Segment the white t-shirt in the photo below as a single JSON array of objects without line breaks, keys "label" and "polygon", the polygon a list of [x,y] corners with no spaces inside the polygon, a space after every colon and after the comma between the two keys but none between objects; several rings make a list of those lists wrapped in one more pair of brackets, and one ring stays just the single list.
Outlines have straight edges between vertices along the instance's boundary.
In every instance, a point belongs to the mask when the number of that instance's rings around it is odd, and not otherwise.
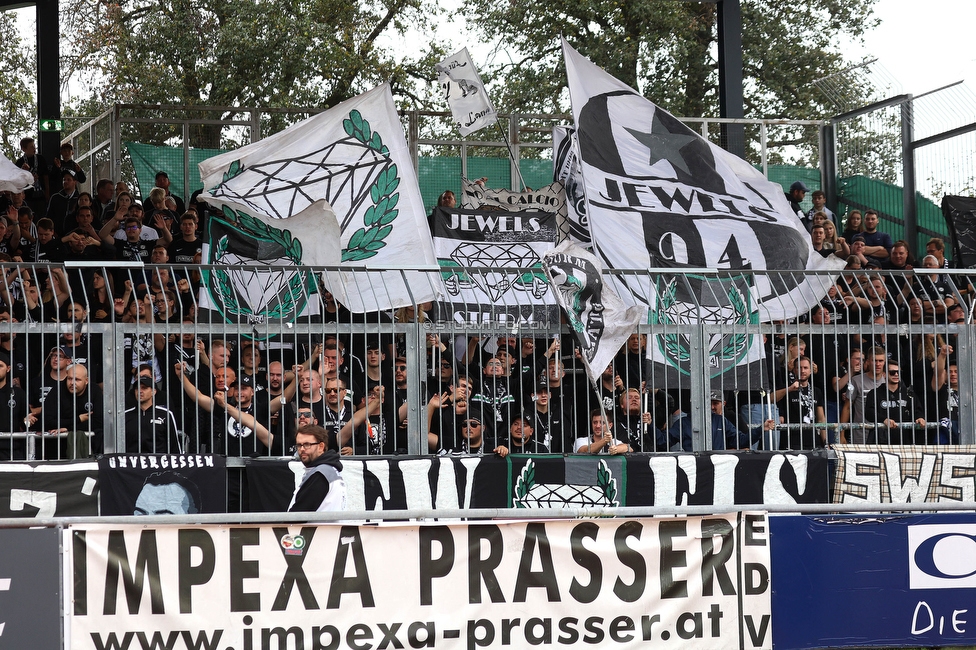
[{"label": "white t-shirt", "polygon": [[[156,240],[160,239],[158,232],[154,228],[144,225],[140,233],[140,240]],[[126,240],[125,232],[124,228],[119,228],[114,235],[114,239],[124,241]]]},{"label": "white t-shirt", "polygon": [[[582,447],[591,444],[591,436],[577,438],[574,443],[574,453],[578,453]],[[610,446],[615,446],[624,444],[616,438],[612,438],[609,444],[604,446],[599,453],[610,453],[607,451]]]}]

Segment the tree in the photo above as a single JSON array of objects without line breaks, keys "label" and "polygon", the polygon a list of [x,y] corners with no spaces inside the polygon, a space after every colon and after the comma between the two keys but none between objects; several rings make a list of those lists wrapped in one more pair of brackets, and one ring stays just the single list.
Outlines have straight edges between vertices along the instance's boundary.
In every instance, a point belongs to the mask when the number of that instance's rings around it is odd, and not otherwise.
[{"label": "tree", "polygon": [[[559,38],[560,33],[582,54],[678,117],[718,117],[717,6],[707,2],[674,2],[663,0],[530,0],[485,5],[474,0],[465,0],[466,14],[479,16],[470,23],[506,58],[488,68],[493,94],[501,110],[564,112],[569,106]],[[828,100],[811,82],[847,66],[838,45],[843,39],[859,39],[875,24],[871,16],[874,0],[742,0],[745,111],[747,118],[820,119],[830,115]],[[800,128],[779,133],[771,145],[808,145],[810,135]]]},{"label": "tree", "polygon": [[[327,107],[338,103],[384,81],[390,81],[395,95],[407,102],[423,102],[417,87],[433,79],[433,62],[444,53],[432,45],[409,56],[388,44],[409,25],[422,25],[434,15],[434,0],[279,0],[67,0],[61,4],[68,44],[67,72],[82,74],[106,106],[113,103],[165,104],[229,107]],[[168,132],[164,129],[145,141],[166,140]],[[194,146],[219,146],[219,142],[196,142]],[[211,136],[220,131],[210,127]],[[230,109],[221,118],[235,113]]]},{"label": "tree", "polygon": [[24,41],[21,37],[16,15],[11,12],[3,12],[0,16],[0,75],[4,80],[3,100],[0,104],[0,139],[2,139],[3,153],[12,161],[21,155],[19,144],[21,138],[29,135],[35,137],[38,126],[38,120],[35,95],[36,83],[36,59],[35,46],[31,40]]}]

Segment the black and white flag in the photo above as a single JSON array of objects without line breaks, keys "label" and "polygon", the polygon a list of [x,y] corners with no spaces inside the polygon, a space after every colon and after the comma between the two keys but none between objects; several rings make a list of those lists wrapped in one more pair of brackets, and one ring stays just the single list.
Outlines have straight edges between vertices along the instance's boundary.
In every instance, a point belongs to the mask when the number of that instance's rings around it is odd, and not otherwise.
[{"label": "black and white flag", "polygon": [[[609,269],[667,269],[679,273],[698,272],[689,285],[665,274],[614,274],[622,299],[648,308],[650,322],[668,326],[703,322],[735,326],[793,318],[820,302],[835,278],[830,274],[816,275],[808,272],[840,270],[844,263],[838,257],[823,258],[813,252],[808,233],[791,210],[779,185],[771,182],[745,161],[713,145],[648,100],[583,57],[564,41],[563,45],[582,170],[589,225],[594,247]],[[758,339],[740,331],[710,342],[710,369],[713,377],[757,358]],[[651,359],[684,373],[689,373],[687,347],[678,334],[647,345]]]},{"label": "black and white flag", "polygon": [[526,322],[545,323],[558,323],[557,309],[541,266],[543,256],[554,248],[556,239],[556,222],[554,214],[546,212],[513,212],[497,210],[468,210],[437,207],[431,215],[435,250],[450,303],[439,310],[457,322],[482,322],[503,320],[514,324]]},{"label": "black and white flag", "polygon": [[572,240],[587,250],[591,247],[591,238],[586,213],[586,200],[575,129],[567,126],[554,126],[553,131],[553,178],[563,185],[566,199],[566,214],[560,222],[560,238]]},{"label": "black and white flag", "polygon": [[[432,243],[425,221],[426,214],[415,169],[388,83],[372,89],[261,140],[199,163],[209,203],[229,208],[228,219],[249,222],[248,237],[256,236],[254,249],[270,247],[256,244],[260,238],[283,239],[270,248],[282,251],[276,258],[293,265],[333,264],[335,245],[339,246],[341,268],[324,273],[322,282],[342,305],[356,313],[389,309],[431,300],[441,295],[441,289],[428,273],[410,268],[435,263]],[[204,256],[205,261],[218,263],[216,259]]]},{"label": "black and white flag", "polygon": [[566,217],[566,197],[561,183],[555,182],[537,189],[526,189],[518,191],[501,188],[488,188],[482,183],[462,178],[462,193],[460,207],[475,210],[502,210],[512,212],[544,212],[556,215],[557,221]]},{"label": "black and white flag", "polygon": [[435,66],[438,76],[438,81],[461,135],[466,136],[497,122],[497,113],[485,89],[478,72],[466,48],[446,58]]},{"label": "black and white flag", "polygon": [[571,241],[565,241],[543,257],[543,268],[569,325],[581,347],[585,367],[590,381],[594,384],[636,328],[644,313],[644,309],[637,306],[627,307],[608,285],[603,282],[601,265],[597,258]]}]

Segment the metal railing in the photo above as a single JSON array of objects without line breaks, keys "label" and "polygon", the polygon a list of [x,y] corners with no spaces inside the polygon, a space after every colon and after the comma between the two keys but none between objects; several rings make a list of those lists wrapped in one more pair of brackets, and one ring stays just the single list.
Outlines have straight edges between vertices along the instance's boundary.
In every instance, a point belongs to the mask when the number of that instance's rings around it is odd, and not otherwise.
[{"label": "metal railing", "polygon": [[[323,288],[309,295],[302,284],[290,296],[317,312],[289,321],[258,309],[230,319],[211,309],[218,288],[205,282],[217,266],[104,266],[97,265],[6,265],[0,284],[0,356],[9,358],[0,396],[0,458],[71,459],[105,451],[208,452],[239,456],[290,455],[296,426],[313,421],[332,430],[335,447],[356,455],[393,454],[536,452],[569,453],[598,440],[589,438],[601,412],[608,419],[615,452],[728,449],[811,449],[839,441],[905,444],[974,442],[972,311],[969,278],[959,271],[851,272],[821,280],[832,287],[824,302],[793,321],[756,323],[757,312],[716,310],[716,288],[695,275],[636,270],[615,276],[621,289],[678,281],[698,283],[682,305],[657,303],[595,386],[588,381],[572,335],[551,309],[523,319],[529,295],[504,296],[491,305],[475,306],[449,300],[362,315],[345,313]],[[381,286],[388,271],[360,270],[341,276],[323,268],[259,267],[257,273],[307,271],[320,278],[347,277],[346,293]],[[898,361],[902,389],[887,403],[868,389],[876,357],[879,380]],[[787,275],[755,273],[749,287],[784,285]],[[437,282],[440,270],[418,269]]]},{"label": "metal railing", "polygon": [[[179,168],[166,170],[178,187],[189,188],[184,198],[188,199],[192,190],[191,149],[232,149],[259,140],[324,109],[320,108],[279,109],[238,107],[117,104],[65,136],[63,140],[74,145],[76,159],[87,172],[89,180],[85,189],[90,189],[100,177],[133,182],[135,175],[122,143],[128,139],[182,150],[182,163]],[[476,139],[458,138],[449,112],[413,110],[400,113],[406,137],[416,168],[421,158],[442,155],[457,156],[460,166],[456,173],[467,177],[469,161],[482,156],[509,158],[509,180],[514,190],[518,180],[517,161],[540,158],[552,160],[552,127],[571,123],[571,116],[562,114],[500,114],[498,128],[479,132]],[[804,120],[711,118],[678,118],[710,141],[719,143],[721,125],[738,123],[746,128],[748,158],[767,176],[771,158],[784,158],[783,149],[792,147],[803,130],[822,131],[825,122]],[[818,136],[809,137],[813,160],[824,160]],[[442,180],[446,187],[453,187],[459,180],[455,177]],[[780,139],[789,145],[774,145]]]}]

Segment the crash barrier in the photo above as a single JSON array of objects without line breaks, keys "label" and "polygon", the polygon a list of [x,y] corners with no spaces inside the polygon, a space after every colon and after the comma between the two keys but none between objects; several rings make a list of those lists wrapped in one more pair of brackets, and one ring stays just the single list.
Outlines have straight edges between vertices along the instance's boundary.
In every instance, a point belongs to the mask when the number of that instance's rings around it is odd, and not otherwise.
[{"label": "crash barrier", "polygon": [[[654,305],[595,386],[588,381],[575,335],[562,323],[551,293],[536,268],[452,268],[448,274],[454,284],[512,289],[490,303],[470,302],[464,292],[397,309],[351,314],[338,305],[326,287],[366,306],[400,289],[416,296],[440,284],[442,272],[429,269],[382,271],[268,266],[110,266],[83,264],[6,266],[0,298],[0,350],[11,357],[10,380],[25,392],[6,394],[8,408],[0,411],[0,457],[18,459],[78,459],[100,452],[215,453],[232,457],[281,456],[291,453],[298,416],[332,429],[336,445],[355,455],[449,453],[572,452],[589,440],[595,411],[604,411],[617,452],[720,449],[805,450],[836,444],[967,444],[973,442],[973,405],[966,387],[973,385],[971,288],[965,272],[945,270],[828,274],[619,271],[610,276],[618,292],[639,294]],[[800,312],[802,290],[820,286],[826,295],[820,307],[789,321],[758,323],[761,314]],[[885,400],[878,390],[868,400],[862,370],[883,375],[898,362],[900,382]],[[158,417],[138,407],[137,373],[147,376]],[[87,391],[65,392],[70,365],[84,369]],[[342,430],[378,385],[386,391],[362,419]],[[467,407],[484,419],[481,436],[473,440],[465,429]],[[512,433],[517,414],[529,417],[532,437]],[[243,417],[235,405],[247,392],[254,393]],[[281,395],[294,377],[296,382],[282,404]],[[226,383],[240,376],[247,390]]]},{"label": "crash barrier", "polygon": [[668,510],[591,508],[565,511],[566,518],[519,510],[503,520],[484,520],[502,513],[496,510],[444,511],[464,519],[428,520],[434,511],[408,511],[409,521],[382,523],[329,522],[330,514],[253,516],[254,520],[223,520],[211,515],[32,522],[44,525],[11,529],[11,520],[2,520],[0,570],[4,578],[4,643],[44,650],[143,647],[199,648],[350,647],[565,647],[582,643],[627,648],[660,641],[676,647],[810,648],[830,647],[971,646],[975,635],[968,606],[973,582],[958,557],[971,545],[976,518],[970,513],[794,514],[730,508],[725,511]]}]

